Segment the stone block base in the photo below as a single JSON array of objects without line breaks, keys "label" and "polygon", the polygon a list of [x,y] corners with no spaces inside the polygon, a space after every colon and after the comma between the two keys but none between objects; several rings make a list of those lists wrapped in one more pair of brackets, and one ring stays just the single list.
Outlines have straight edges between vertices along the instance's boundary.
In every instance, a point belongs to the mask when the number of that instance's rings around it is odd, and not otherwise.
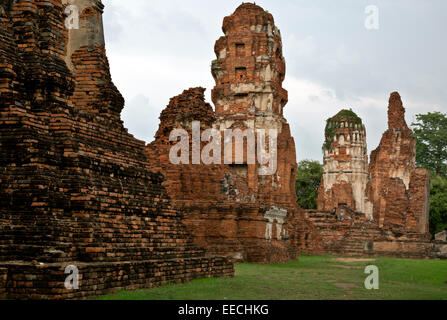
[{"label": "stone block base", "polygon": [[373,249],[372,253],[376,256],[382,256],[404,258],[428,258],[433,248],[433,244],[429,242],[417,242],[395,241],[385,241],[381,242],[373,242]]},{"label": "stone block base", "polygon": [[247,261],[252,263],[267,264],[271,264],[284,263],[292,261],[296,261],[299,259],[300,251],[296,248],[292,246],[279,242],[266,243],[256,247],[250,248],[247,251]]},{"label": "stone block base", "polygon": [[433,251],[431,253],[431,258],[440,259],[447,259],[447,242],[441,241],[436,241],[434,247]]},{"label": "stone block base", "polygon": [[[6,262],[0,263],[0,296],[4,293],[2,298],[13,299],[57,300],[64,299],[85,299],[92,296],[103,295],[113,293],[122,289],[131,290],[146,289],[172,283],[181,283],[200,278],[225,277],[234,277],[234,268],[231,259],[219,257],[185,259],[129,262],[84,263],[74,262],[69,263],[37,264],[26,262]],[[76,266],[79,271],[79,289],[67,290],[64,285],[69,274],[65,274],[65,268],[70,265]]]}]

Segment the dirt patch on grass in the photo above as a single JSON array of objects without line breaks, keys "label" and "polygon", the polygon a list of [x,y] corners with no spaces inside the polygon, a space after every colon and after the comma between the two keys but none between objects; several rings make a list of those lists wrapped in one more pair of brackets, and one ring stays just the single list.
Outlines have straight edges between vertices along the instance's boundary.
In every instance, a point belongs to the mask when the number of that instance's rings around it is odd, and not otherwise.
[{"label": "dirt patch on grass", "polygon": [[348,269],[360,269],[361,267],[352,266],[340,265],[335,265],[333,266],[337,268]]},{"label": "dirt patch on grass", "polygon": [[354,284],[346,283],[335,283],[335,286],[339,288],[344,290],[347,294],[351,294],[354,292],[351,289],[359,287]]},{"label": "dirt patch on grass", "polygon": [[376,259],[358,258],[336,258],[332,260],[334,261],[346,263],[365,262],[372,262],[376,261]]}]

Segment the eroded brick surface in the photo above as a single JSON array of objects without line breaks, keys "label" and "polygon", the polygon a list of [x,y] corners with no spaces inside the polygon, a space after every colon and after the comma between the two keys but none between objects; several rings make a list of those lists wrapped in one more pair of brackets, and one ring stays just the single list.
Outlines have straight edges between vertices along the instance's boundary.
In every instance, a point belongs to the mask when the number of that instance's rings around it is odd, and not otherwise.
[{"label": "eroded brick surface", "polygon": [[387,228],[401,232],[409,231],[423,233],[428,233],[428,217],[429,173],[425,170],[416,170],[415,166],[416,144],[413,133],[408,127],[405,121],[405,111],[399,94],[395,92],[390,97],[388,113],[389,123],[388,129],[384,134],[378,148],[372,152],[369,171],[371,176],[367,191],[368,197],[373,202],[373,214],[380,227]]},{"label": "eroded brick surface", "polygon": [[[111,81],[104,45],[93,36],[96,29],[88,27],[68,32],[64,25],[63,7],[61,1],[16,1],[9,11],[2,11],[0,34],[1,112],[0,141],[1,147],[0,170],[0,270],[7,270],[8,277],[5,282],[4,273],[0,271],[0,286],[8,298],[80,298],[90,295],[107,293],[117,288],[145,288],[170,282],[181,282],[200,277],[233,276],[233,264],[229,259],[205,254],[205,250],[195,245],[182,220],[182,215],[173,205],[163,184],[163,176],[153,168],[145,152],[145,143],[128,134],[119,117],[124,101]],[[90,26],[100,19],[102,7],[98,1],[79,1],[83,7],[81,20],[89,21]],[[79,267],[81,278],[79,290],[67,290],[64,286],[66,264]],[[63,48],[75,48],[72,52]]]}]

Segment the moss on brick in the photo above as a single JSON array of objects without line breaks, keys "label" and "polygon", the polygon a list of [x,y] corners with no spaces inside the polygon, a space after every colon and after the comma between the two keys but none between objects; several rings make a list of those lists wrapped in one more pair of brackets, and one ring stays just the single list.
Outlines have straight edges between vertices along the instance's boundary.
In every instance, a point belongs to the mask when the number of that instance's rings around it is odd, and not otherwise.
[{"label": "moss on brick", "polygon": [[348,122],[350,126],[358,125],[362,125],[362,121],[360,117],[351,109],[347,110],[348,109],[342,109],[338,114],[333,117],[328,119],[325,129],[325,141],[323,146],[323,150],[330,150],[334,139],[335,134],[340,127],[342,122]]}]

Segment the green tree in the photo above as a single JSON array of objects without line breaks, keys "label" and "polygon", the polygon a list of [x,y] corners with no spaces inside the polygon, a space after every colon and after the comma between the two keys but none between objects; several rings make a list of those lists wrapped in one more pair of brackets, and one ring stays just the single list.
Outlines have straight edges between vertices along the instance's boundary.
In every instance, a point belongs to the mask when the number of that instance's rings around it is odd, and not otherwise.
[{"label": "green tree", "polygon": [[317,161],[305,160],[298,163],[298,168],[296,180],[296,192],[298,196],[298,202],[301,207],[305,209],[317,209],[318,189],[323,175],[324,169],[322,165]]},{"label": "green tree", "polygon": [[430,233],[435,234],[447,230],[447,178],[436,176],[432,178],[431,182],[430,203]]},{"label": "green tree", "polygon": [[417,146],[417,151],[416,162],[418,167],[426,168],[437,175],[447,177],[447,115],[439,112],[434,112],[432,113],[416,115],[417,122],[412,124],[415,135]]},{"label": "green tree", "polygon": [[432,174],[430,196],[430,233],[435,234],[447,229],[447,115],[439,112],[432,112],[434,113],[420,114],[416,116],[417,122],[412,124],[415,135],[417,147],[416,158],[417,166],[430,170]]}]

